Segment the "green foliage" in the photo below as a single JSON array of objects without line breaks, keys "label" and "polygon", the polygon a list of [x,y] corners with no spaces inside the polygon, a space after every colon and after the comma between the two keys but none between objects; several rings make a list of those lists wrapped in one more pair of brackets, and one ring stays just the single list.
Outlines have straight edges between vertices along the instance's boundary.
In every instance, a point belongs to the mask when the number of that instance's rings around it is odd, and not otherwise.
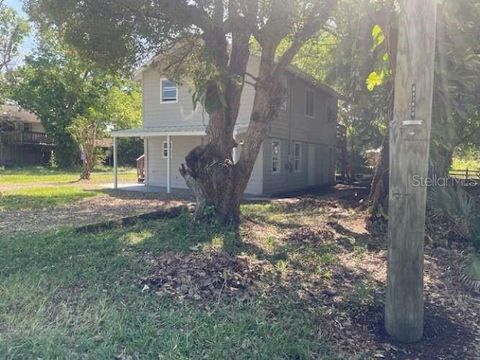
[{"label": "green foliage", "polygon": [[117,148],[118,156],[118,162],[120,166],[136,166],[136,161],[140,156],[144,154],[144,140],[137,138],[127,138],[118,140],[118,150]]},{"label": "green foliage", "polygon": [[477,36],[480,32],[480,8],[477,1],[471,0],[447,0],[439,9],[437,39],[437,58],[435,68],[435,85],[433,111],[431,152],[434,162],[439,165],[441,171],[446,174],[450,168],[453,154],[458,146],[469,144],[480,145],[480,119],[478,115],[480,111],[480,50]]},{"label": "green foliage", "polygon": [[46,131],[55,141],[55,158],[60,167],[73,167],[79,164],[80,158],[78,148],[69,130],[74,119],[89,116],[103,123],[100,127],[101,135],[105,135],[107,125],[123,128],[133,126],[139,126],[141,114],[141,97],[138,87],[124,80],[117,74],[110,73],[99,69],[91,63],[82,60],[76,52],[54,39],[53,35],[46,33],[41,35],[38,48],[34,54],[25,58],[25,64],[16,71],[12,86],[12,98],[18,102],[22,107],[35,113],[40,119]]},{"label": "green foliage", "polygon": [[463,271],[461,278],[462,283],[469,288],[475,291],[480,291],[480,256],[477,254],[470,254],[466,259],[464,266]]},{"label": "green foliage", "polygon": [[[291,63],[301,70],[307,73],[317,80],[322,82],[326,81],[328,69],[334,59],[333,60],[334,53],[333,52],[337,45],[338,39],[334,34],[325,32],[325,33],[322,32],[305,43],[305,44],[299,51]],[[292,39],[287,38],[282,41],[277,51],[278,56],[282,55],[288,48],[291,45]],[[259,45],[254,41],[252,41],[252,51],[255,53],[259,51]]]},{"label": "green foliage", "polygon": [[374,50],[380,46],[380,45],[384,44],[385,40],[385,35],[380,25],[379,24],[375,24],[372,29],[372,35],[374,42],[372,50]]},{"label": "green foliage", "polygon": [[465,145],[467,146],[458,147],[454,153],[451,170],[456,170],[467,170],[466,169],[474,171],[480,171],[480,151],[477,147]]},{"label": "green foliage", "polygon": [[18,54],[19,47],[24,39],[30,31],[30,27],[29,23],[18,15],[15,10],[5,5],[4,0],[0,0],[0,103],[5,99],[8,88],[4,76],[4,72]]},{"label": "green foliage", "polygon": [[[335,45],[331,47],[325,80],[336,88],[345,97],[345,101],[339,111],[341,122],[347,127],[348,147],[350,155],[350,165],[358,164],[358,155],[367,150],[379,148],[386,133],[391,115],[393,88],[392,84],[389,57],[385,57],[387,44],[390,40],[386,31],[380,23],[377,13],[382,13],[386,18],[393,17],[394,11],[384,1],[358,0],[342,0],[335,13],[336,37]],[[392,21],[388,23],[393,27],[396,21]]]},{"label": "green foliage", "polygon": [[367,78],[366,82],[368,91],[373,91],[377,87],[382,86],[387,80],[391,79],[392,73],[392,65],[390,61],[390,56],[387,50],[386,43],[386,37],[384,32],[382,28],[379,24],[375,24],[372,29],[372,36],[373,40],[372,53],[376,54],[377,59],[376,64],[377,69],[371,72]]},{"label": "green foliage", "polygon": [[478,205],[475,198],[473,197],[460,186],[434,186],[430,187],[428,203],[430,208],[435,212],[439,213],[447,217],[453,225],[451,230],[460,237],[474,242],[480,240],[480,228],[478,225],[480,218],[478,211]]},{"label": "green foliage", "polygon": [[10,63],[18,53],[19,47],[22,42],[29,32],[30,30],[30,25],[26,20],[18,16],[15,10],[5,5],[4,0],[0,0],[0,72],[2,72]]}]

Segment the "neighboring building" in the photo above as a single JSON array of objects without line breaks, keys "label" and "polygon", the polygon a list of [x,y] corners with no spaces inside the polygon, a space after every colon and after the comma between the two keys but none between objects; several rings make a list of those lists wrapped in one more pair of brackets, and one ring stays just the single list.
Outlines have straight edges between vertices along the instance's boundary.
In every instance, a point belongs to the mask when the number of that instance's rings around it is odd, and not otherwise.
[{"label": "neighboring building", "polygon": [[40,121],[35,115],[22,109],[13,102],[7,102],[7,105],[0,105],[0,166],[39,165],[47,163],[50,156],[53,144],[48,138]]},{"label": "neighboring building", "polygon": [[[316,83],[313,78],[291,66],[285,78],[289,95],[277,119],[271,124],[269,133],[262,146],[246,190],[246,194],[268,195],[322,185],[332,184],[335,180],[337,118],[338,94],[329,87]],[[147,186],[157,186],[169,188],[188,188],[178,170],[190,150],[205,142],[205,130],[208,123],[208,115],[199,107],[193,111],[191,90],[185,87],[178,86],[164,77],[155,66],[149,65],[140,70],[135,76],[142,82],[143,96],[143,128],[112,132],[113,138],[132,137],[143,137],[145,141],[145,177],[144,181]],[[254,99],[255,90],[251,85],[245,84],[235,134],[236,139],[240,146],[234,150],[234,160],[238,160],[242,147],[242,141],[248,126]],[[251,57],[248,71],[252,74],[258,73],[258,57]]]}]

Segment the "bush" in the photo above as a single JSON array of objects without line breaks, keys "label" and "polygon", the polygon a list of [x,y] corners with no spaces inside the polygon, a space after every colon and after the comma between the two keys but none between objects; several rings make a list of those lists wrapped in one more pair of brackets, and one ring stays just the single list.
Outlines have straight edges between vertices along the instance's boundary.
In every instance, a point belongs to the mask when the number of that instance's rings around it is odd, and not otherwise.
[{"label": "bush", "polygon": [[479,206],[474,197],[473,197],[460,186],[442,187],[438,186],[430,187],[428,202],[429,209],[436,213],[444,216],[452,223],[450,231],[454,233],[461,238],[465,239],[472,242],[475,247],[480,247],[480,216],[478,212]]}]

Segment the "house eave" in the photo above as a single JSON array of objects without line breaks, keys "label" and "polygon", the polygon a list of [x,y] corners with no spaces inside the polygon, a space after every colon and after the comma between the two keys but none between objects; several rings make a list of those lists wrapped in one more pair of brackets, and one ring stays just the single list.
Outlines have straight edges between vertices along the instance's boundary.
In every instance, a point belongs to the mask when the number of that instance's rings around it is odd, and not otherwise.
[{"label": "house eave", "polygon": [[[194,129],[191,127],[173,127],[153,128],[144,128],[121,130],[113,131],[110,133],[111,137],[116,138],[131,138],[135,137],[146,138],[152,137],[175,136],[206,136],[206,127],[198,127]],[[234,135],[243,134],[247,129],[247,125],[237,125],[234,131]]]}]

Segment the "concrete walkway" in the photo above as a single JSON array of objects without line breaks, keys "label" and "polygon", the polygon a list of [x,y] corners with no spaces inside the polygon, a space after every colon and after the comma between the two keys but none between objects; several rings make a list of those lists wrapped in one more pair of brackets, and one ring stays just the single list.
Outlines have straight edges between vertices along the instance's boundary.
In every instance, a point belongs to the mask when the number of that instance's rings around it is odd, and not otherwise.
[{"label": "concrete walkway", "polygon": [[[147,193],[167,193],[167,188],[162,186],[147,186],[143,184],[134,183],[132,184],[119,184],[117,190],[122,191],[129,191]],[[171,193],[169,194],[173,197],[184,198],[193,198],[193,192],[189,189],[175,188],[171,188]],[[244,199],[252,201],[260,201],[271,200],[272,197],[249,194],[244,194]],[[111,190],[113,189],[113,184],[111,184],[105,188]]]}]

